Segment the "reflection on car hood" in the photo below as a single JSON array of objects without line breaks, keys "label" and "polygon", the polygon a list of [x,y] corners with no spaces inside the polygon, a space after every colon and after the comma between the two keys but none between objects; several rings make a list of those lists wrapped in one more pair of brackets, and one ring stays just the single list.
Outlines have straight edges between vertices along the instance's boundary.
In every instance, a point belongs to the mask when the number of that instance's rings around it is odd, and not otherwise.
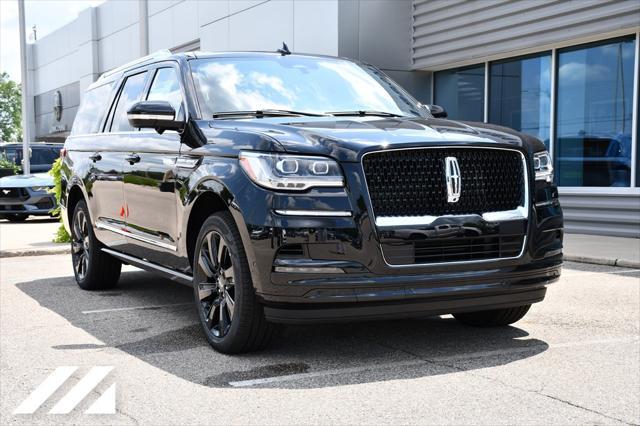
[{"label": "reflection on car hood", "polygon": [[35,173],[37,174],[25,175],[20,175],[8,176],[0,178],[0,188],[7,188],[45,186],[53,186],[54,184],[52,176],[47,173]]},{"label": "reflection on car hood", "polygon": [[[485,123],[473,123],[431,118],[344,117],[280,117],[243,120],[216,120],[209,123],[209,129],[202,129],[209,140],[214,146],[221,147],[225,144],[225,133],[236,132],[243,132],[248,135],[266,135],[278,142],[282,150],[294,153],[315,154],[327,155],[343,161],[358,161],[364,152],[397,148],[432,145],[436,146],[462,144],[467,145],[471,144],[500,147],[511,147],[520,148],[528,145],[536,151],[544,149],[544,145],[532,137],[510,129]],[[252,149],[268,150],[273,149],[266,146],[256,146]],[[229,140],[236,139],[230,134]]]}]

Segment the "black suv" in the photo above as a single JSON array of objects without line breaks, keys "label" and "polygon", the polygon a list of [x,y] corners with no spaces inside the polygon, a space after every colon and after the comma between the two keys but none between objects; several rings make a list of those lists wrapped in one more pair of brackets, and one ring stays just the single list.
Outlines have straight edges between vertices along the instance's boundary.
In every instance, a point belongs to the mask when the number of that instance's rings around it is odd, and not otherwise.
[{"label": "black suv", "polygon": [[424,107],[374,66],[332,57],[298,55],[283,53],[158,53],[103,75],[87,90],[64,150],[62,214],[72,235],[72,257],[76,280],[82,289],[107,289],[118,282],[121,263],[132,264],[193,286],[195,303],[205,337],[216,350],[229,353],[254,350],[266,345],[277,323],[299,323],[452,314],[465,324],[501,326],[515,322],[545,296],[546,285],[559,279],[562,260],[563,221],[549,156],[540,140],[502,127],[445,120],[443,109]]}]

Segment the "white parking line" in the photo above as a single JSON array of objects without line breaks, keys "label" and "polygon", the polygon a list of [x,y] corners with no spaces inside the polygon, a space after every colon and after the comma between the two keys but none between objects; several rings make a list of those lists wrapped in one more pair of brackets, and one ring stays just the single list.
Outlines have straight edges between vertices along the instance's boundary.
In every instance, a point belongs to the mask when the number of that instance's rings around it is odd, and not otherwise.
[{"label": "white parking line", "polygon": [[[231,387],[248,387],[265,384],[287,382],[329,376],[359,373],[368,371],[377,370],[424,365],[434,363],[495,356],[502,355],[507,355],[533,351],[546,345],[536,344],[531,346],[501,350],[472,352],[472,353],[413,360],[400,362],[377,364],[355,367],[319,371],[315,372],[303,373],[246,380],[228,382]],[[552,344],[548,346],[548,349],[575,347],[591,345],[630,343],[638,343],[640,340],[636,337],[624,338],[603,339]]]},{"label": "white parking line", "polygon": [[137,310],[144,310],[161,308],[170,307],[181,306],[194,305],[191,301],[190,303],[167,304],[161,305],[153,305],[139,306],[119,308],[106,309],[92,310],[82,311],[82,314],[90,314],[112,312],[126,311]]}]

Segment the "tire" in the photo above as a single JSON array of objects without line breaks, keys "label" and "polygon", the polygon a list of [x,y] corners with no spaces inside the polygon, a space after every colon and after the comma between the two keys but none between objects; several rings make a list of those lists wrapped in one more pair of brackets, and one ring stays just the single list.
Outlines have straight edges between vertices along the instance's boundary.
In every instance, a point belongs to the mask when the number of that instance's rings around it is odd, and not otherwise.
[{"label": "tire", "polygon": [[4,217],[9,221],[14,223],[18,223],[23,222],[27,220],[28,216],[27,214],[11,214]]},{"label": "tire", "polygon": [[205,336],[210,345],[219,352],[230,354],[256,351],[267,346],[273,334],[275,326],[265,320],[263,309],[255,294],[248,262],[239,233],[231,215],[227,211],[211,215],[202,226],[197,239],[193,262],[194,276],[194,295],[197,314]]},{"label": "tire", "polygon": [[484,327],[501,326],[506,326],[514,323],[523,318],[532,306],[530,304],[517,307],[493,310],[482,311],[465,313],[453,314],[456,319],[462,323],[467,325]]},{"label": "tire", "polygon": [[96,238],[92,227],[88,209],[85,200],[80,200],[74,210],[71,223],[71,241],[72,260],[75,278],[79,287],[85,290],[94,290],[109,289],[116,286],[121,272],[121,262],[100,249],[104,246]]}]

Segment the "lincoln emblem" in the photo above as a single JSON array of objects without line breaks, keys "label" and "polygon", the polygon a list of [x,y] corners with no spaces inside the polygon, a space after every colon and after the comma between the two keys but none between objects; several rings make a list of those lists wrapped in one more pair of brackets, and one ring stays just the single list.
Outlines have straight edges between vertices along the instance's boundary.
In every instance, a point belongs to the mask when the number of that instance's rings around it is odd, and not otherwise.
[{"label": "lincoln emblem", "polygon": [[459,164],[456,157],[445,157],[445,173],[447,188],[447,201],[450,203],[455,203],[459,201],[461,193],[461,176]]}]

